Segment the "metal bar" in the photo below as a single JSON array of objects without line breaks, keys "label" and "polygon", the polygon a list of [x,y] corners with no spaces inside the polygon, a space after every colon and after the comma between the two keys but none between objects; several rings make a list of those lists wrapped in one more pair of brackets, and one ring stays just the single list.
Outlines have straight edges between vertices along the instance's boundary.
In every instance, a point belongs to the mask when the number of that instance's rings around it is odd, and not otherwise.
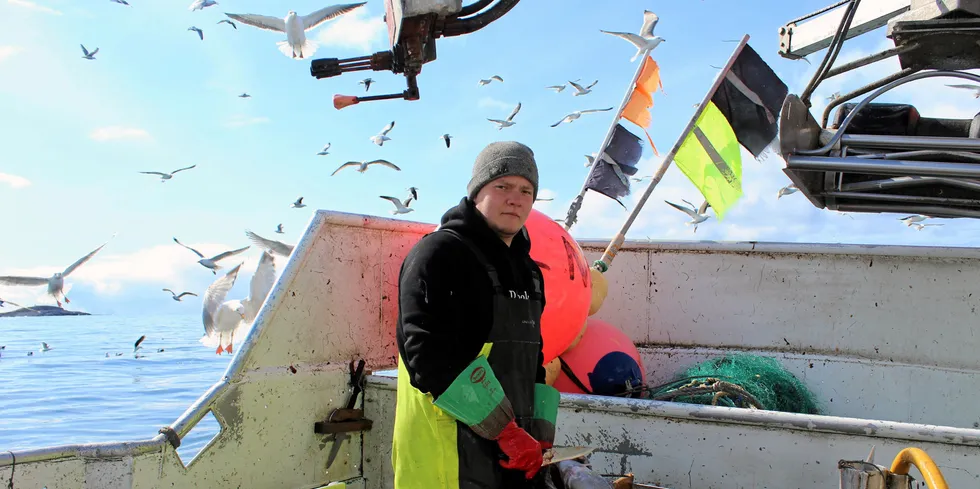
[{"label": "metal bar", "polygon": [[841,212],[864,212],[916,214],[939,218],[980,218],[980,210],[976,210],[931,206],[884,205],[882,204],[849,204],[840,206],[836,209]]},{"label": "metal bar", "polygon": [[[802,24],[789,23],[780,29],[781,43],[780,55],[789,58],[803,57],[828,47],[842,19],[845,9],[835,9]],[[911,9],[911,0],[863,0],[844,39],[847,40],[886,25],[888,20]]]},{"label": "metal bar", "polygon": [[786,167],[791,170],[819,171],[880,174],[891,175],[980,178],[980,164],[916,161],[900,160],[890,161],[865,159],[854,157],[834,158],[790,155],[786,159]]},{"label": "metal bar", "polygon": [[[745,34],[724,66],[717,75],[711,87],[706,93],[694,114],[680,134],[670,152],[665,156],[643,194],[617,234],[610,242],[596,266],[603,272],[610,265],[623,242],[626,234],[642,208],[666,172],[676,154],[716,91],[725,79],[726,74],[731,68],[741,52],[747,44],[750,35]],[[598,154],[597,159],[602,156]]]},{"label": "metal bar", "polygon": [[840,139],[841,144],[855,147],[877,149],[905,148],[943,150],[957,150],[980,151],[980,139],[948,137],[914,136],[873,135],[857,134],[843,134]]},{"label": "metal bar", "polygon": [[839,198],[848,198],[889,202],[928,204],[943,205],[954,205],[974,207],[980,207],[980,199],[965,199],[938,197],[870,193],[858,192],[831,191],[822,193],[823,195]]},{"label": "metal bar", "polygon": [[456,17],[461,18],[469,16],[478,12],[482,10],[488,6],[494,0],[479,0],[469,5],[463,6],[461,10],[456,14]]},{"label": "metal bar", "polygon": [[593,161],[588,173],[579,193],[573,201],[568,210],[565,221],[565,230],[568,231],[577,219],[577,213],[581,206],[584,196],[587,191],[587,184],[593,172],[597,165],[602,164],[602,156],[604,152],[611,140],[628,102],[635,89],[636,83],[640,75],[649,51],[644,51],[639,58],[641,60],[625,93],[603,140],[598,153]]},{"label": "metal bar", "polygon": [[883,159],[887,160],[904,159],[919,157],[956,157],[980,162],[980,154],[970,152],[954,151],[930,150],[918,150],[888,153],[874,152],[868,151],[861,148],[849,148],[852,152],[856,153],[856,157],[872,159]]},{"label": "metal bar", "polygon": [[935,184],[941,184],[969,190],[980,191],[980,181],[949,178],[912,176],[851,183],[840,186],[840,191],[851,192],[860,192],[870,190],[879,190],[914,187]]},{"label": "metal bar", "polygon": [[956,71],[944,71],[931,71],[914,73],[891,82],[880,88],[860,102],[848,115],[842,123],[841,126],[827,144],[823,147],[812,150],[798,150],[795,154],[804,155],[818,155],[825,154],[831,150],[844,134],[847,127],[859,111],[880,95],[892,89],[902,85],[919,79],[943,76],[955,78],[960,78],[976,82],[980,82],[980,75]]},{"label": "metal bar", "polygon": [[828,71],[823,78],[827,79],[857,68],[885,59],[912,49],[916,48],[918,44],[911,44],[893,48],[873,54],[839,66]]},{"label": "metal bar", "polygon": [[821,127],[827,127],[831,111],[838,106],[843,104],[854,98],[862,95],[890,83],[920,71],[918,68],[913,68],[909,67],[869,84],[843,95],[831,101],[825,108],[822,114]]},{"label": "metal bar", "polygon": [[474,16],[454,20],[446,23],[443,33],[443,37],[449,37],[468,34],[479,30],[497,20],[511,10],[521,0],[498,0],[496,4]]}]

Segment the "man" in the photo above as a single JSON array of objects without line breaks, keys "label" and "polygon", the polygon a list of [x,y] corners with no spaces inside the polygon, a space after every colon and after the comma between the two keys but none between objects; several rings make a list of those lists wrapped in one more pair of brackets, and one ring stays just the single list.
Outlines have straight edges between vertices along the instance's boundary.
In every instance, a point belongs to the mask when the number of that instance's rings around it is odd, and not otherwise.
[{"label": "man", "polygon": [[542,452],[553,444],[559,392],[545,384],[540,321],[545,301],[541,271],[529,256],[530,243],[525,226],[538,190],[538,173],[532,150],[517,142],[498,142],[488,145],[476,158],[465,198],[443,215],[439,229],[419,240],[402,264],[399,280],[399,318],[396,332],[399,352],[396,414],[392,453],[396,489],[532,488],[541,483]]}]

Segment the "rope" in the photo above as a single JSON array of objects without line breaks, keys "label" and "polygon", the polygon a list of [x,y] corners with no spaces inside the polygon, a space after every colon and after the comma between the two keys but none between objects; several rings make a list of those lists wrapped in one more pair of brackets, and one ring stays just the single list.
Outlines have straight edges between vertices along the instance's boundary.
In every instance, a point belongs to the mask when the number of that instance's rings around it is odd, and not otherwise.
[{"label": "rope", "polygon": [[165,426],[167,427],[160,428],[158,432],[166,436],[168,442],[172,445],[175,450],[181,445],[181,441],[178,435],[174,429],[169,426]]},{"label": "rope", "polygon": [[715,378],[708,378],[701,380],[694,380],[680,387],[670,391],[651,395],[650,400],[667,400],[672,401],[676,398],[714,393],[712,400],[712,405],[717,405],[720,397],[727,397],[737,404],[746,404],[751,409],[760,409],[764,408],[758,400],[741,386]]}]

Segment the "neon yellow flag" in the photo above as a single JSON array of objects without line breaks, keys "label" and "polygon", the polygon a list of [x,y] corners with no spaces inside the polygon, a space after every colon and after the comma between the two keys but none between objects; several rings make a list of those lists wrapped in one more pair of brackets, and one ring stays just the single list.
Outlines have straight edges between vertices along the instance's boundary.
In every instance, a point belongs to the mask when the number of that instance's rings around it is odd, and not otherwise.
[{"label": "neon yellow flag", "polygon": [[687,136],[674,158],[674,162],[701,192],[714,211],[719,220],[723,219],[725,214],[742,195],[742,169],[739,143],[733,130],[728,121],[714,103],[709,101],[692,130]]}]

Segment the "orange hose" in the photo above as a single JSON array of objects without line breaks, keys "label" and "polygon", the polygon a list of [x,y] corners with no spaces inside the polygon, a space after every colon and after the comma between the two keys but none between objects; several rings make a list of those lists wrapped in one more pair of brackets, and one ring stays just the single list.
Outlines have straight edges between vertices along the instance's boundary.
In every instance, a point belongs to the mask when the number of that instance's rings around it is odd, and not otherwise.
[{"label": "orange hose", "polygon": [[931,489],[948,489],[948,486],[939,469],[931,458],[923,450],[914,447],[910,447],[902,450],[894,459],[890,471],[898,475],[908,475],[909,467],[914,465],[922,475],[927,485]]}]

